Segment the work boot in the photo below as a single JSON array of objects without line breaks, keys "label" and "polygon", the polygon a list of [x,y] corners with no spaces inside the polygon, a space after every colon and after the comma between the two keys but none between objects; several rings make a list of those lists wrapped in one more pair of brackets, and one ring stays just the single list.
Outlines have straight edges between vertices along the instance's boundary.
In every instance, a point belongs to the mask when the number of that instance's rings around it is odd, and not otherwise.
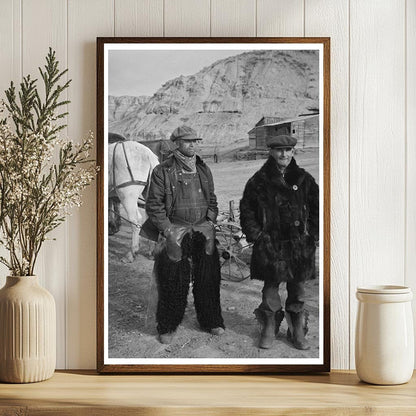
[{"label": "work boot", "polygon": [[308,331],[308,319],[309,313],[305,310],[298,312],[286,312],[286,318],[288,325],[287,335],[287,339],[294,345],[294,347],[300,350],[307,350],[311,348],[308,342],[305,337]]},{"label": "work boot", "polygon": [[211,328],[210,331],[211,334],[216,336],[220,336],[224,334],[225,332],[224,328],[220,327],[214,327],[216,328]]},{"label": "work boot", "polygon": [[254,313],[262,328],[260,338],[259,344],[259,348],[266,349],[271,349],[272,345],[275,338],[275,328],[276,330],[275,323],[276,325],[275,317],[275,313],[272,311],[268,311],[262,310],[257,308]]},{"label": "work boot", "polygon": [[168,332],[170,333],[159,334],[159,341],[163,344],[170,344],[174,338],[175,332]]}]

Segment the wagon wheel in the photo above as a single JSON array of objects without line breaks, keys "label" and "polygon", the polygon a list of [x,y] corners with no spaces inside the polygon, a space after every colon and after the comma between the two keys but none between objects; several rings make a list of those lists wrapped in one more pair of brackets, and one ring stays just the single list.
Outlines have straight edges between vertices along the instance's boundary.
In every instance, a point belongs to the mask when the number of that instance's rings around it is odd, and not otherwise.
[{"label": "wagon wheel", "polygon": [[247,279],[250,275],[250,268],[246,261],[242,259],[247,250],[251,246],[246,241],[240,227],[237,223],[230,221],[218,223],[217,227],[216,238],[218,243],[217,246],[219,252],[221,272],[222,279],[232,281],[239,282]]}]

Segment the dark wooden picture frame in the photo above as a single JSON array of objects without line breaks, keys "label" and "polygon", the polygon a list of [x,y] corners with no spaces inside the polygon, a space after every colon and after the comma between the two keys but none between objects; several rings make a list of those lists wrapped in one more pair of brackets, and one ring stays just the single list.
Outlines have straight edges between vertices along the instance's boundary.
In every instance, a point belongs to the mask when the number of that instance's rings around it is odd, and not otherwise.
[{"label": "dark wooden picture frame", "polygon": [[[97,38],[97,163],[101,167],[97,180],[97,370],[101,373],[224,373],[289,373],[326,372],[330,371],[330,38]],[[291,47],[300,49],[318,49],[319,61],[319,137],[318,144],[320,188],[320,216],[321,220],[319,252],[320,252],[318,313],[319,317],[319,359],[311,363],[305,363],[301,360],[286,358],[284,363],[276,363],[272,359],[260,361],[248,359],[237,363],[225,360],[205,363],[203,359],[199,360],[179,360],[149,359],[136,363],[133,359],[141,357],[123,357],[119,359],[108,359],[108,336],[106,328],[109,311],[108,274],[108,251],[107,203],[104,199],[109,197],[107,186],[108,179],[106,146],[108,130],[106,116],[108,112],[106,94],[108,97],[108,50],[117,45],[139,46],[150,45],[167,44],[167,48],[175,49],[177,45],[189,45],[191,50],[197,49],[199,45],[211,44],[214,50],[216,46],[231,44],[244,44],[248,50],[256,45],[262,44],[266,50],[268,46],[275,48],[279,45],[287,45],[289,51]],[[261,301],[261,291],[258,295]]]}]

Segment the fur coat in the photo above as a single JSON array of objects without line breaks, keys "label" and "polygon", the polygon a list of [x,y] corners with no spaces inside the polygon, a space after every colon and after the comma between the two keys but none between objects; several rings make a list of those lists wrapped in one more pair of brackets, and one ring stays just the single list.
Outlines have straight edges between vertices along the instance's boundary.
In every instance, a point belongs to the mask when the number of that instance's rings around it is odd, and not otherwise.
[{"label": "fur coat", "polygon": [[316,243],[319,239],[319,188],[314,179],[308,172],[298,166],[294,158],[282,175],[274,159],[270,157],[259,171],[247,182],[240,205],[240,218],[242,229],[246,236],[248,241],[254,243],[251,264],[251,277],[255,279],[278,283],[285,281],[304,281],[315,277],[315,251]]}]

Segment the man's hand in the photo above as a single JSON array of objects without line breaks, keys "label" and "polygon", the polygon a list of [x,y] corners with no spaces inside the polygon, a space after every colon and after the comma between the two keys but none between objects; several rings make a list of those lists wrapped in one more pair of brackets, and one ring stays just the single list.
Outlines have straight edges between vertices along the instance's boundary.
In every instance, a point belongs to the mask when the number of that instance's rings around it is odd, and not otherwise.
[{"label": "man's hand", "polygon": [[258,238],[256,242],[260,245],[262,249],[266,254],[270,261],[271,260],[276,260],[277,258],[277,254],[273,245],[271,237],[268,233],[264,232],[262,232],[260,236]]}]

